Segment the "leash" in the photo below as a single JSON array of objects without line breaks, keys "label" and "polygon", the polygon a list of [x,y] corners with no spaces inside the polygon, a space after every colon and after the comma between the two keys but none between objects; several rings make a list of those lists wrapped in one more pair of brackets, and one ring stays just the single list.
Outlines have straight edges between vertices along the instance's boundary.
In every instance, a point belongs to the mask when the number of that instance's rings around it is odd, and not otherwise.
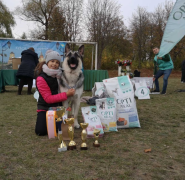
[{"label": "leash", "polygon": [[65,86],[69,89],[76,89],[76,83],[75,86],[70,86],[64,82],[63,82]]}]

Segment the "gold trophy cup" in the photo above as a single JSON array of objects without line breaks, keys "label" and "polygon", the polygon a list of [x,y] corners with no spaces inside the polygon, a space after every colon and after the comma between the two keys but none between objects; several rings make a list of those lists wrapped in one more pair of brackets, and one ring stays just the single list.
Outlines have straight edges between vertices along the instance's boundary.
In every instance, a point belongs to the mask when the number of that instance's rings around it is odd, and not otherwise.
[{"label": "gold trophy cup", "polygon": [[67,150],[71,150],[76,149],[76,144],[73,139],[74,139],[74,130],[72,124],[74,124],[74,118],[68,118],[64,121],[68,124],[68,134],[70,138],[70,140],[69,144],[67,148]]},{"label": "gold trophy cup", "polygon": [[64,116],[65,110],[63,107],[57,107],[57,109],[56,113],[58,117],[56,120],[56,125],[58,129],[58,137],[60,144],[58,148],[58,152],[67,151],[67,147],[64,141],[63,140],[61,127],[63,119],[62,121],[62,118],[63,114]]},{"label": "gold trophy cup", "polygon": [[80,123],[81,128],[83,129],[81,135],[82,142],[81,146],[81,150],[87,150],[88,148],[86,142],[87,137],[87,133],[86,128],[87,128],[89,124],[87,123]]},{"label": "gold trophy cup", "polygon": [[99,136],[100,134],[100,130],[96,129],[95,128],[93,133],[95,138],[95,142],[93,144],[94,147],[100,147],[100,145],[98,141]]}]

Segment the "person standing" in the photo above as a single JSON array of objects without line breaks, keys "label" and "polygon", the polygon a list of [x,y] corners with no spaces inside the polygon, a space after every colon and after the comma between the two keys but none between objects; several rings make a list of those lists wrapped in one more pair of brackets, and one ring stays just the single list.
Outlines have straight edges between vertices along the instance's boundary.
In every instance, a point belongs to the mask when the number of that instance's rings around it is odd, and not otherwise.
[{"label": "person standing", "polygon": [[36,86],[38,90],[39,94],[39,97],[37,105],[37,118],[35,128],[35,133],[40,136],[42,136],[47,135],[46,116],[46,112],[48,111],[49,107],[53,107],[62,106],[62,101],[64,101],[68,99],[68,97],[73,96],[75,93],[75,89],[70,89],[66,92],[59,93],[58,90],[58,80],[56,79],[60,79],[62,72],[61,68],[60,67],[61,57],[58,52],[54,51],[50,51],[52,52],[47,53],[45,62],[43,62],[39,63],[35,69],[36,81]]},{"label": "person standing", "polygon": [[37,65],[39,61],[38,60],[38,55],[35,51],[33,47],[30,47],[29,49],[22,51],[21,56],[21,63],[17,73],[17,76],[20,80],[18,90],[18,95],[21,95],[22,89],[25,84],[28,84],[28,88],[27,93],[29,95],[34,93],[31,92],[33,83],[34,75],[34,70]]},{"label": "person standing", "polygon": [[159,93],[160,93],[159,84],[159,83],[158,79],[163,75],[164,75],[163,80],[163,88],[161,94],[166,94],[167,87],[168,83],[168,79],[171,73],[173,68],[174,68],[173,62],[169,54],[167,54],[162,57],[158,57],[159,52],[159,48],[158,47],[154,47],[153,50],[154,55],[155,53],[154,62],[154,71],[153,80],[155,83],[155,85],[156,89],[152,92]]},{"label": "person standing", "polygon": [[185,60],[183,60],[182,63],[182,70],[181,83],[185,83]]}]

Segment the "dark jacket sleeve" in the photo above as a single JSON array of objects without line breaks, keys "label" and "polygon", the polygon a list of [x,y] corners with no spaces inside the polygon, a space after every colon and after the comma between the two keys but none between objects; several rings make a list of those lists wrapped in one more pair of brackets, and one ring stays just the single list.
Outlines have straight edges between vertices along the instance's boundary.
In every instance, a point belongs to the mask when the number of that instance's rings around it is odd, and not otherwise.
[{"label": "dark jacket sleeve", "polygon": [[158,62],[154,61],[154,70],[153,75],[156,75],[157,71],[157,63]]},{"label": "dark jacket sleeve", "polygon": [[166,62],[169,61],[170,61],[170,57],[169,54],[166,54],[166,55],[162,57],[162,60]]},{"label": "dark jacket sleeve", "polygon": [[35,61],[36,67],[39,62],[38,59],[38,54],[36,52]]},{"label": "dark jacket sleeve", "polygon": [[185,70],[185,60],[183,60],[182,63],[182,70]]}]

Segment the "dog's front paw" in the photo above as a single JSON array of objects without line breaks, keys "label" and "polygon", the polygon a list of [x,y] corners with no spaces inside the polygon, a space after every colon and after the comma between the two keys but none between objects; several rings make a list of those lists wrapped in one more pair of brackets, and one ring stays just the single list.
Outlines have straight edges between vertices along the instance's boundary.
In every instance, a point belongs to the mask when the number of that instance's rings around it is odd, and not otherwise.
[{"label": "dog's front paw", "polygon": [[76,128],[80,128],[80,125],[78,123],[74,123],[74,127]]}]

